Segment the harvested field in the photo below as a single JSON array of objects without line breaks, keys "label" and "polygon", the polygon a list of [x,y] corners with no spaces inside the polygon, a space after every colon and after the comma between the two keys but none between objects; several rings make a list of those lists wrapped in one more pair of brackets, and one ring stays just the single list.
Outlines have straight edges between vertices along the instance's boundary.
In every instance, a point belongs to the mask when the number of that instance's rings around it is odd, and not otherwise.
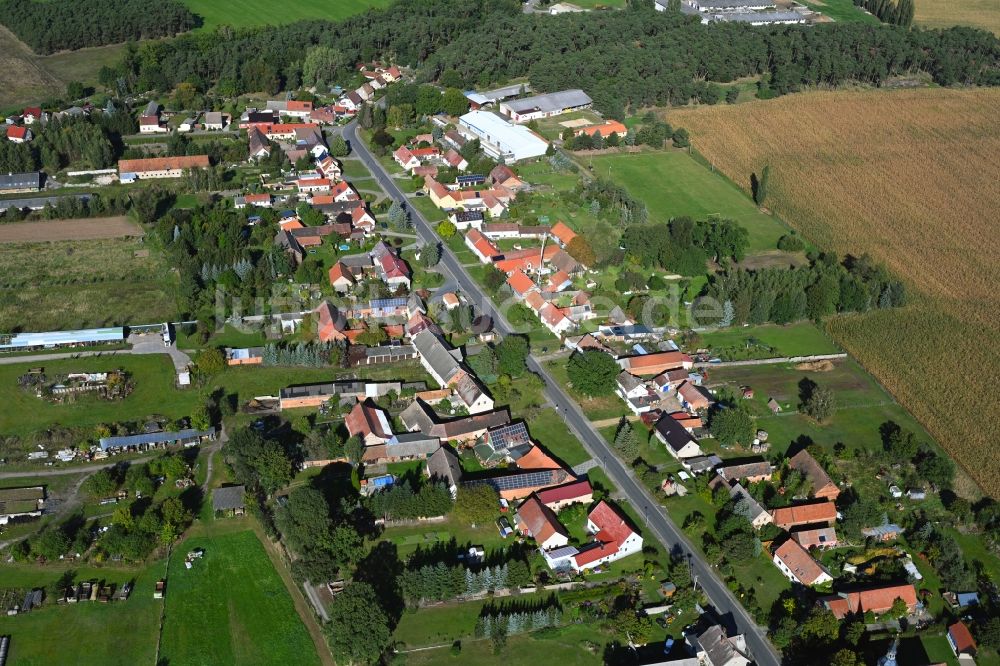
[{"label": "harvested field", "polygon": [[962,25],[980,28],[1000,34],[1000,4],[994,0],[916,0],[915,17],[914,24],[922,26],[939,28],[957,25]]},{"label": "harvested field", "polygon": [[105,239],[132,236],[141,237],[144,233],[140,227],[124,216],[106,218],[94,218],[35,221],[0,225],[0,243],[27,243],[38,242]]},{"label": "harvested field", "polygon": [[668,120],[691,130],[696,148],[745,189],[751,173],[771,164],[770,194],[766,204],[816,244],[845,253],[870,253],[907,281],[912,303],[900,311],[879,311],[831,320],[827,326],[836,339],[868,368],[990,494],[1000,494],[1000,456],[989,455],[1000,430],[994,419],[982,417],[1000,412],[1000,403],[991,385],[1000,370],[998,306],[1000,298],[993,286],[1000,278],[1000,238],[993,232],[995,211],[1000,210],[1000,130],[995,118],[1000,89],[955,90],[925,89],[900,91],[822,92],[798,94],[772,101],[670,112]]}]

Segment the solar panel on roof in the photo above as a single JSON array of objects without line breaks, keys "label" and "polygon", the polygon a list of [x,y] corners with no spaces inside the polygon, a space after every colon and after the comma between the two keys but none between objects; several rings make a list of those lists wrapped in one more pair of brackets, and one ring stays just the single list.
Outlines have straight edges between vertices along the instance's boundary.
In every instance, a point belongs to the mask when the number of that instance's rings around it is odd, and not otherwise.
[{"label": "solar panel on roof", "polygon": [[514,490],[527,487],[543,486],[552,482],[552,470],[546,471],[533,472],[522,474],[516,474],[486,479],[482,481],[490,485],[500,492],[508,490]]}]

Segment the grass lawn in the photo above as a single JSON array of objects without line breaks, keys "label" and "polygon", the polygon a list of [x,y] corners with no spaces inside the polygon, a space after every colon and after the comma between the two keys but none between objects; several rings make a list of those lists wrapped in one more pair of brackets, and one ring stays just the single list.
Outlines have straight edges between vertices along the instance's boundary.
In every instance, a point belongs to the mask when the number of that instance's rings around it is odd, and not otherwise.
[{"label": "grass lawn", "polygon": [[644,201],[649,209],[651,220],[662,221],[685,215],[700,219],[718,216],[735,220],[748,230],[750,237],[748,253],[775,249],[778,238],[787,231],[776,219],[760,212],[751,200],[732,183],[719,174],[713,173],[684,152],[676,150],[642,152],[638,154],[615,154],[593,157],[592,162],[595,175],[611,178],[628,188],[631,194]]},{"label": "grass lawn", "polygon": [[[443,605],[403,614],[393,639],[403,642],[409,648],[421,646],[449,644],[461,639],[462,649],[458,658],[450,658],[449,647],[406,654],[408,664],[438,664],[447,659],[462,663],[489,664],[535,664],[552,659],[568,664],[601,664],[601,657],[587,649],[587,641],[602,642],[605,638],[593,624],[568,625],[555,630],[532,634],[523,634],[508,638],[506,648],[498,655],[493,654],[491,640],[473,638],[475,626],[485,601]],[[516,598],[522,602],[545,598],[545,595],[524,595]]]},{"label": "grass lawn", "polygon": [[210,31],[221,25],[231,25],[237,27],[284,24],[306,19],[322,19],[334,21],[362,12],[371,7],[383,7],[389,4],[388,0],[321,0],[317,3],[306,0],[289,0],[279,5],[269,3],[264,0],[232,0],[223,4],[210,0],[182,0],[184,4],[204,20],[201,31]]},{"label": "grass lawn", "polygon": [[414,208],[422,214],[429,223],[434,224],[445,219],[446,215],[426,196],[420,197],[411,197],[407,199],[408,203]]},{"label": "grass lawn", "polygon": [[341,159],[341,161],[344,178],[350,181],[357,179],[371,178],[372,176],[368,169],[361,160],[356,158],[347,157]]},{"label": "grass lawn", "polygon": [[810,322],[802,322],[785,326],[769,325],[721,329],[700,334],[699,348],[707,347],[724,360],[742,360],[752,358],[799,356],[836,353],[840,351],[825,332]]},{"label": "grass lawn", "polygon": [[[162,601],[152,599],[153,583],[163,575],[164,566],[161,561],[141,570],[109,568],[100,569],[76,568],[76,581],[99,579],[119,585],[135,580],[134,591],[127,601],[104,604],[93,602],[57,605],[54,599],[46,599],[42,608],[23,615],[0,617],[0,635],[11,635],[11,645],[7,663],[30,666],[40,666],[59,663],[71,663],[80,666],[118,664],[154,663]],[[67,568],[63,566],[27,567],[5,565],[0,571],[4,586],[42,587],[58,579]],[[108,627],[116,627],[120,630],[111,631]]]},{"label": "grass lawn", "polygon": [[[162,635],[161,659],[173,665],[205,663],[206,654],[216,663],[278,663],[319,664],[313,642],[298,615],[285,587],[255,534],[248,530],[219,536],[190,538],[177,546],[169,567],[165,617]],[[188,571],[184,566],[184,553],[199,547],[205,549],[205,555]]]},{"label": "grass lawn", "polygon": [[587,397],[575,390],[570,384],[568,376],[566,359],[559,359],[545,363],[546,368],[552,375],[570,394],[579,404],[584,414],[593,421],[619,417],[626,413],[627,409],[623,401],[615,394],[597,397]]},{"label": "grass lawn", "polygon": [[174,388],[175,374],[174,367],[166,355],[142,356],[93,357],[45,362],[44,367],[48,375],[72,372],[96,372],[120,368],[132,374],[135,381],[135,390],[122,401],[106,401],[98,399],[82,399],[75,403],[57,404],[37,399],[34,394],[20,389],[17,384],[17,377],[38,363],[17,364],[0,366],[0,396],[6,408],[0,411],[0,431],[8,434],[27,435],[39,429],[58,425],[70,427],[139,419],[155,414],[176,418],[189,415],[192,408],[200,399],[198,391],[180,391]]},{"label": "grass lawn", "polygon": [[805,0],[804,4],[810,8],[823,14],[838,22],[864,23],[877,26],[881,22],[874,16],[863,11],[854,4],[852,0]]},{"label": "grass lawn", "polygon": [[[709,369],[707,383],[714,387],[724,383],[733,388],[746,384],[755,390],[755,398],[745,401],[757,417],[757,426],[768,431],[771,444],[780,451],[803,434],[832,452],[834,444],[841,441],[850,449],[882,446],[878,427],[889,419],[913,431],[924,441],[932,441],[915,420],[900,406],[852,359],[834,362],[831,370],[824,372],[797,371],[792,365],[775,365]],[[805,377],[835,392],[836,406],[834,416],[824,425],[796,412],[799,398],[798,384]],[[773,396],[784,409],[779,415],[772,415],[765,404]]]},{"label": "grass lawn", "polygon": [[[462,546],[476,545],[484,547],[488,552],[508,546],[513,542],[511,537],[505,540],[501,537],[497,528],[491,520],[488,524],[475,527],[460,523],[450,516],[444,521],[415,526],[393,527],[386,529],[382,536],[382,540],[387,540],[397,545],[400,558],[405,559],[420,547],[427,548],[432,546],[446,544],[453,539],[460,551]],[[500,517],[500,510],[498,505],[496,518]],[[513,517],[507,516],[512,521]]]},{"label": "grass lawn", "polygon": [[[175,295],[177,278],[163,258],[155,249],[135,238],[3,244],[0,252],[0,331],[61,330],[171,320],[177,313]],[[150,256],[136,256],[139,250],[147,250]]]},{"label": "grass lawn", "polygon": [[574,466],[590,459],[589,455],[575,435],[571,433],[565,423],[553,409],[543,409],[531,417],[528,423],[529,429],[533,439],[539,443],[543,448],[569,466]]}]

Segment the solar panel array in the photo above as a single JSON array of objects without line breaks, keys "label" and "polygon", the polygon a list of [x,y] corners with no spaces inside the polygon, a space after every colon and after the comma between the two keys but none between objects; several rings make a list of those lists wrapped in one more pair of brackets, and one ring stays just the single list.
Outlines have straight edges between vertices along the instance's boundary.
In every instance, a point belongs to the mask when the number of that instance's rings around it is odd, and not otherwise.
[{"label": "solar panel array", "polygon": [[489,440],[494,450],[503,450],[511,447],[530,442],[530,437],[524,422],[517,422],[489,430]]}]

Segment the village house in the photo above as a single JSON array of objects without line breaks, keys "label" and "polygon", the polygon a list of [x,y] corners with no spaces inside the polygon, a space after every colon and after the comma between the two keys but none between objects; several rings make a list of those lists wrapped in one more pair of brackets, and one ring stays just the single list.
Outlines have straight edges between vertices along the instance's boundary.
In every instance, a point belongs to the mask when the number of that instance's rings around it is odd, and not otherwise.
[{"label": "village house", "polygon": [[465,244],[477,257],[482,263],[486,264],[491,263],[494,259],[502,254],[495,244],[484,236],[479,230],[471,229],[465,236]]},{"label": "village house", "polygon": [[713,401],[710,395],[706,389],[688,380],[677,386],[676,394],[679,401],[683,407],[693,413],[707,410],[711,405]]},{"label": "village house", "polygon": [[370,398],[379,398],[391,392],[399,393],[402,389],[401,383],[389,381],[377,382],[367,382],[356,380],[343,380],[326,383],[292,386],[284,388],[279,391],[279,406],[281,410],[297,408],[318,407],[332,400],[336,400],[340,404],[347,404],[352,405]]},{"label": "village house", "polygon": [[840,490],[820,464],[807,450],[803,449],[791,458],[788,463],[790,468],[801,472],[805,477],[811,489],[811,497],[827,499],[833,501],[839,496]]},{"label": "village house", "polygon": [[165,123],[161,121],[159,105],[154,101],[150,101],[145,108],[139,119],[139,130],[140,134],[168,133],[169,129]]},{"label": "village house", "polygon": [[650,411],[659,402],[659,398],[655,392],[650,389],[644,381],[622,370],[616,378],[616,392],[626,403],[634,414],[638,415]]},{"label": "village house", "polygon": [[453,349],[433,331],[428,329],[421,331],[412,337],[412,342],[420,356],[421,364],[442,388],[447,387],[453,388],[471,415],[493,410],[494,402],[481,386],[475,376],[464,369],[460,362],[462,355],[460,350]]},{"label": "village house", "polygon": [[733,465],[728,465],[721,467],[717,470],[717,474],[728,481],[738,481],[750,483],[755,483],[770,480],[773,474],[774,468],[768,461],[757,461]]},{"label": "village house", "polygon": [[867,612],[873,612],[876,616],[888,612],[892,607],[896,599],[902,599],[911,613],[917,608],[918,603],[915,588],[910,584],[878,587],[857,591],[839,593],[821,598],[819,602],[833,613],[836,618],[841,620],[852,614],[863,614]]},{"label": "village house", "polygon": [[656,422],[654,429],[655,437],[664,444],[668,452],[677,459],[694,458],[705,454],[694,438],[683,425],[669,415],[665,415]]},{"label": "village house", "polygon": [[48,114],[42,111],[41,107],[27,107],[23,109],[22,116],[22,120],[25,125],[32,125],[36,122],[45,122],[48,118]]},{"label": "village house", "polygon": [[808,587],[832,582],[833,578],[827,570],[818,562],[800,545],[794,540],[788,539],[773,551],[773,562],[784,575],[792,581]]},{"label": "village house", "polygon": [[31,141],[33,137],[31,130],[27,126],[8,125],[6,131],[6,138],[13,143],[20,144],[26,143]]},{"label": "village house", "polygon": [[268,100],[265,109],[276,113],[280,116],[292,117],[302,119],[309,117],[313,109],[313,103],[306,101],[284,100]]},{"label": "village house", "polygon": [[745,505],[748,511],[747,518],[753,527],[758,530],[764,526],[773,522],[771,516],[763,506],[739,483],[733,483],[728,488],[731,498],[735,499]]},{"label": "village house", "polygon": [[576,554],[569,558],[572,568],[577,571],[591,569],[642,551],[643,539],[622,514],[603,499],[588,515],[587,532],[592,535],[594,540],[590,543],[581,547]]},{"label": "village house", "polygon": [[0,194],[24,193],[29,192],[36,192],[40,190],[42,185],[42,173],[37,172],[12,173],[0,174]]},{"label": "village house", "polygon": [[213,111],[209,111],[204,114],[202,124],[202,128],[207,131],[223,131],[228,124],[228,116],[221,112]]},{"label": "village house", "polygon": [[774,524],[787,531],[794,527],[809,525],[821,525],[832,526],[837,518],[837,512],[835,504],[829,501],[821,501],[803,504],[799,504],[773,509],[771,513]]},{"label": "village house", "polygon": [[255,207],[270,208],[273,206],[273,201],[270,193],[249,193],[245,195],[238,195],[234,197],[234,208],[240,210],[251,206]]},{"label": "village house", "polygon": [[463,442],[474,441],[485,434],[489,428],[497,427],[510,423],[510,416],[506,408],[493,411],[445,420],[439,418],[432,408],[421,400],[415,399],[399,416],[400,421],[409,432],[417,431],[444,440]]},{"label": "village house", "polygon": [[576,137],[585,134],[592,137],[599,134],[605,139],[611,136],[611,134],[616,134],[620,137],[624,137],[628,132],[628,128],[620,122],[613,120],[608,120],[603,123],[591,125],[577,130],[573,133]]},{"label": "village house", "polygon": [[565,546],[569,543],[568,533],[557,517],[554,511],[539,500],[536,495],[532,495],[521,504],[516,513],[515,519],[516,529],[524,536],[531,537],[542,550],[550,550]]},{"label": "village house", "polygon": [[701,666],[748,666],[753,662],[746,644],[745,638],[742,634],[730,637],[721,625],[713,625],[700,634],[691,633],[686,636],[687,643],[697,662]]},{"label": "village house", "polygon": [[441,446],[430,455],[426,467],[426,474],[431,480],[445,481],[453,498],[456,496],[458,487],[461,481],[463,473],[457,454],[450,447]]},{"label": "village house", "polygon": [[808,551],[813,548],[823,549],[832,548],[838,546],[838,540],[835,528],[831,526],[810,527],[806,527],[792,531],[791,538]]},{"label": "village house", "polygon": [[384,445],[393,435],[387,414],[381,409],[375,406],[370,400],[358,401],[343,421],[350,436],[359,436],[367,447],[372,447],[378,445]]}]

